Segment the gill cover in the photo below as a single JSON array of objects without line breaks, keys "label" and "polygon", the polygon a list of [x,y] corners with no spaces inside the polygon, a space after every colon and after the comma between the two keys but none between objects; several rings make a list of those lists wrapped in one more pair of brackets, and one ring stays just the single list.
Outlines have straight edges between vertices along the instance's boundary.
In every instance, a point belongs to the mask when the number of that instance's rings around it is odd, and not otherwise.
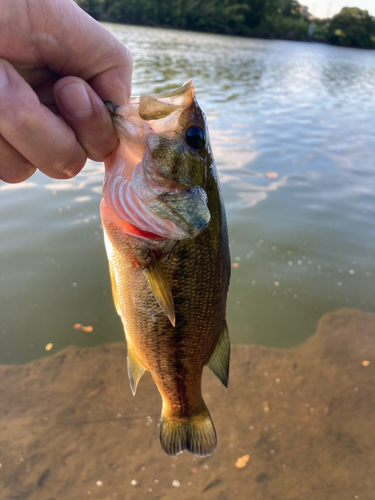
[{"label": "gill cover", "polygon": [[[144,231],[167,239],[178,240],[195,237],[206,228],[210,220],[205,186],[208,158],[208,138],[205,118],[195,98],[193,82],[189,81],[178,90],[156,95],[143,95],[138,98],[132,98],[129,105],[118,107],[108,103],[120,142],[120,147],[106,160],[106,173],[103,191],[103,196],[110,209],[124,221]],[[191,139],[191,130],[196,134],[197,129],[201,138],[200,143]]]}]

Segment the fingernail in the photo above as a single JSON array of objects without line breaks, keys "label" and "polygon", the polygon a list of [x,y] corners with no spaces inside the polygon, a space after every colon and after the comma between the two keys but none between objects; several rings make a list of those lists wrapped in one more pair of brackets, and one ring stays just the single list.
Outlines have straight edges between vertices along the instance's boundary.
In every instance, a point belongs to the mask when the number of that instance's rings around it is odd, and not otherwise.
[{"label": "fingernail", "polygon": [[0,62],[0,88],[7,86],[9,83],[9,78],[7,72],[2,64]]},{"label": "fingernail", "polygon": [[90,115],[93,109],[91,101],[89,96],[86,90],[84,85],[80,83],[71,83],[66,85],[60,90],[59,95],[59,99],[61,104],[64,108],[67,113],[73,118],[84,118]]}]

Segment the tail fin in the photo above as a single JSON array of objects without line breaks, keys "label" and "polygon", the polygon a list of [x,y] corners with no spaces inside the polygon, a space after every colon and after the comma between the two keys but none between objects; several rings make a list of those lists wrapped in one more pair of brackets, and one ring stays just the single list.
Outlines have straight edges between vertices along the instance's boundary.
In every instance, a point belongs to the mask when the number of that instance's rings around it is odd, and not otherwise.
[{"label": "tail fin", "polygon": [[160,438],[161,444],[165,452],[170,456],[174,456],[184,451],[185,449],[194,455],[202,457],[210,456],[216,451],[217,443],[216,432],[211,417],[205,404],[203,403],[202,413],[189,417],[176,418],[168,416],[163,408],[161,419]]}]

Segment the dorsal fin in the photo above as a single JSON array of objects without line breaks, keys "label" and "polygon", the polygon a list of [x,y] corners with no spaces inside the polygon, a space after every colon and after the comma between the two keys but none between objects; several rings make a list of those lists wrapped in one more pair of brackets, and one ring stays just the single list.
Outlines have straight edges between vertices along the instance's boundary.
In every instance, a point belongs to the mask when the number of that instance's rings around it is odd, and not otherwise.
[{"label": "dorsal fin", "polygon": [[133,394],[135,396],[138,383],[140,379],[146,370],[137,358],[128,342],[128,373],[131,389]]},{"label": "dorsal fin", "polygon": [[228,387],[229,373],[230,345],[230,343],[226,321],[224,325],[219,338],[215,347],[215,349],[206,365],[212,372],[223,384],[226,388]]},{"label": "dorsal fin", "polygon": [[155,255],[156,254],[151,254],[151,258],[150,262],[146,264],[146,266],[142,268],[143,273],[153,293],[156,300],[161,308],[169,319],[172,325],[175,326],[175,315],[174,304],[172,294],[164,273]]}]

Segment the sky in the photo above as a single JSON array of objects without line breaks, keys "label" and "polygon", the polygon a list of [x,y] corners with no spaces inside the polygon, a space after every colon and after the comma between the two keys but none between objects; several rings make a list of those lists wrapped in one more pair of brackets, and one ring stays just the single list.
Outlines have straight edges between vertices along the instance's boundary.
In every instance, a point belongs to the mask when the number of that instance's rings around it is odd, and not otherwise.
[{"label": "sky", "polygon": [[310,13],[317,17],[325,18],[327,17],[331,17],[336,14],[340,11],[342,7],[357,7],[363,10],[368,10],[370,15],[375,16],[375,0],[299,0],[300,4],[308,6]]}]

